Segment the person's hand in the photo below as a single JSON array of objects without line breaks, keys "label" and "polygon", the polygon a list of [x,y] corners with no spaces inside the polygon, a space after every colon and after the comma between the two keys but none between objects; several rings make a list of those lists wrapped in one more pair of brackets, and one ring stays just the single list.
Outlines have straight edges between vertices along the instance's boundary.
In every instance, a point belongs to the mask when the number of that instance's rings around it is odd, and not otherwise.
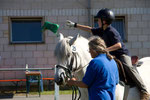
[{"label": "person's hand", "polygon": [[76,81],[76,78],[71,78],[73,79],[68,79],[67,84],[67,85],[71,86],[74,85],[74,81]]},{"label": "person's hand", "polygon": [[71,86],[75,84],[72,84],[75,82],[72,80],[68,80],[67,83],[67,85]]},{"label": "person's hand", "polygon": [[72,79],[70,80],[77,81],[77,79],[73,77],[74,78],[70,78]]},{"label": "person's hand", "polygon": [[66,23],[67,26],[70,27],[76,27],[76,24],[78,24],[69,20],[67,20]]}]

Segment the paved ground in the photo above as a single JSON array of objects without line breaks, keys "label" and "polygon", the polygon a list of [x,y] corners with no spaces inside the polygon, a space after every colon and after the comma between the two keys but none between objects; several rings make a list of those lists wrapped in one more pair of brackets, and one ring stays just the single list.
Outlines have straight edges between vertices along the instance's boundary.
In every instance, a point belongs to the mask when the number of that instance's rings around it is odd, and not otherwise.
[{"label": "paved ground", "polygon": [[[41,95],[41,97],[38,96],[40,95],[29,95],[29,96],[27,99],[26,96],[13,96],[9,95],[11,96],[0,96],[0,100],[54,100],[54,95]],[[71,100],[71,95],[59,95],[59,100]]]}]

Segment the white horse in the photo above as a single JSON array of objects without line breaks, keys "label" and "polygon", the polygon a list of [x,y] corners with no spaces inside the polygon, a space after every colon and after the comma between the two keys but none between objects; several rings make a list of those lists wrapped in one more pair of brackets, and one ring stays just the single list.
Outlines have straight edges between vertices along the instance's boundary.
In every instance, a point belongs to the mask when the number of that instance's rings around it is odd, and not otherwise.
[{"label": "white horse", "polygon": [[[74,37],[68,37],[64,38],[62,34],[60,34],[59,41],[56,46],[55,51],[55,55],[57,59],[58,63],[59,66],[56,67],[55,82],[59,85],[66,85],[66,77],[68,76],[66,70],[66,69],[70,69],[71,70],[73,75],[79,80],[83,80],[82,79],[85,73],[87,65],[91,60],[92,59],[89,52],[88,41],[87,39],[79,35],[77,35]],[[116,100],[123,100],[124,97],[124,100],[140,100],[139,93],[138,89],[135,87],[127,89],[128,86],[124,86],[126,87],[125,89],[122,85],[118,84],[116,90]],[[148,57],[138,60],[143,64],[139,67],[137,69],[147,87],[149,92],[150,92],[150,81],[148,77],[149,75],[150,77],[150,66],[147,65],[150,65],[150,57]],[[81,94],[81,100],[88,100],[88,92],[86,88],[80,88]],[[127,92],[124,92],[125,91]]]}]

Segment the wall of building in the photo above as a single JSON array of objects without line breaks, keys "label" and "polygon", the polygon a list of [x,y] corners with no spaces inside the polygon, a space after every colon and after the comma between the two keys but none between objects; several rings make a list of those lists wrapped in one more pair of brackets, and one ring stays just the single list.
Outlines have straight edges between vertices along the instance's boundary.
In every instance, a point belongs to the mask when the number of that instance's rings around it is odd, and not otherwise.
[{"label": "wall of building", "polygon": [[[77,33],[81,33],[84,36],[88,38],[90,36],[89,33],[75,29],[71,29],[65,26],[66,20],[71,20],[80,24],[89,25],[89,17],[91,20],[91,27],[93,24],[93,16],[96,15],[97,11],[102,8],[106,8],[106,7],[110,8],[114,11],[117,16],[126,16],[126,24],[127,42],[125,42],[126,46],[130,51],[132,55],[137,55],[140,57],[150,56],[150,1],[148,0],[95,0],[91,0],[90,13],[90,18],[88,15],[88,0],[0,0],[0,54],[1,58],[0,63],[0,68],[25,68],[25,64],[29,64],[29,67],[35,68],[39,67],[46,68],[48,67],[53,68],[56,63],[53,53],[55,46],[57,42],[56,37],[52,32],[48,31],[45,32],[45,44],[9,44],[10,32],[9,24],[10,24],[9,18],[14,17],[33,17],[37,16],[44,17],[44,20],[59,24],[60,26],[59,32],[63,33],[66,36],[70,35],[73,36]],[[0,79],[21,78],[25,78],[24,72],[18,71],[14,71],[12,72],[0,72]],[[53,77],[55,71],[43,71],[43,77]]]}]

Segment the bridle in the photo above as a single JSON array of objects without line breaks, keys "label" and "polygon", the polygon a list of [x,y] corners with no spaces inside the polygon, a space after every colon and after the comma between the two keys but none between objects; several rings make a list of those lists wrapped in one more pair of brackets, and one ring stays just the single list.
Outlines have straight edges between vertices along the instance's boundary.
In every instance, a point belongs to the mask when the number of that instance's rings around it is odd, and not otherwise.
[{"label": "bridle", "polygon": [[[56,68],[61,68],[65,71],[66,75],[66,81],[69,77],[70,79],[73,78],[74,74],[71,73],[74,73],[79,72],[81,70],[86,66],[89,64],[87,64],[81,68],[77,68],[77,56],[80,57],[78,54],[79,53],[76,53],[72,52],[71,61],[69,62],[71,63],[67,62],[66,67],[62,65],[56,65]],[[77,100],[75,99],[79,100],[81,97],[81,93],[78,87],[76,86],[72,86],[72,91],[73,89],[72,96],[72,100]],[[74,61],[76,61],[75,64],[75,68],[73,69],[72,65],[74,64]],[[77,91],[78,89],[79,96],[77,99]],[[62,75],[64,75],[63,73]]]},{"label": "bridle", "polygon": [[[80,58],[80,60],[81,60],[80,56],[78,55],[78,53],[74,53],[73,51],[70,63],[67,62],[66,66],[63,65],[56,65],[56,68],[62,68],[65,72],[67,76],[67,78],[72,78],[74,76],[75,73],[79,72],[80,70],[82,70],[83,68],[86,67],[89,63],[85,64],[83,67],[79,68],[77,67],[77,64],[78,62],[77,62],[77,56],[78,56],[78,58]],[[74,61],[76,61],[75,63],[75,68],[73,69],[72,65],[73,65]],[[81,61],[80,62],[81,62]],[[73,74],[72,74],[73,73]]]}]

